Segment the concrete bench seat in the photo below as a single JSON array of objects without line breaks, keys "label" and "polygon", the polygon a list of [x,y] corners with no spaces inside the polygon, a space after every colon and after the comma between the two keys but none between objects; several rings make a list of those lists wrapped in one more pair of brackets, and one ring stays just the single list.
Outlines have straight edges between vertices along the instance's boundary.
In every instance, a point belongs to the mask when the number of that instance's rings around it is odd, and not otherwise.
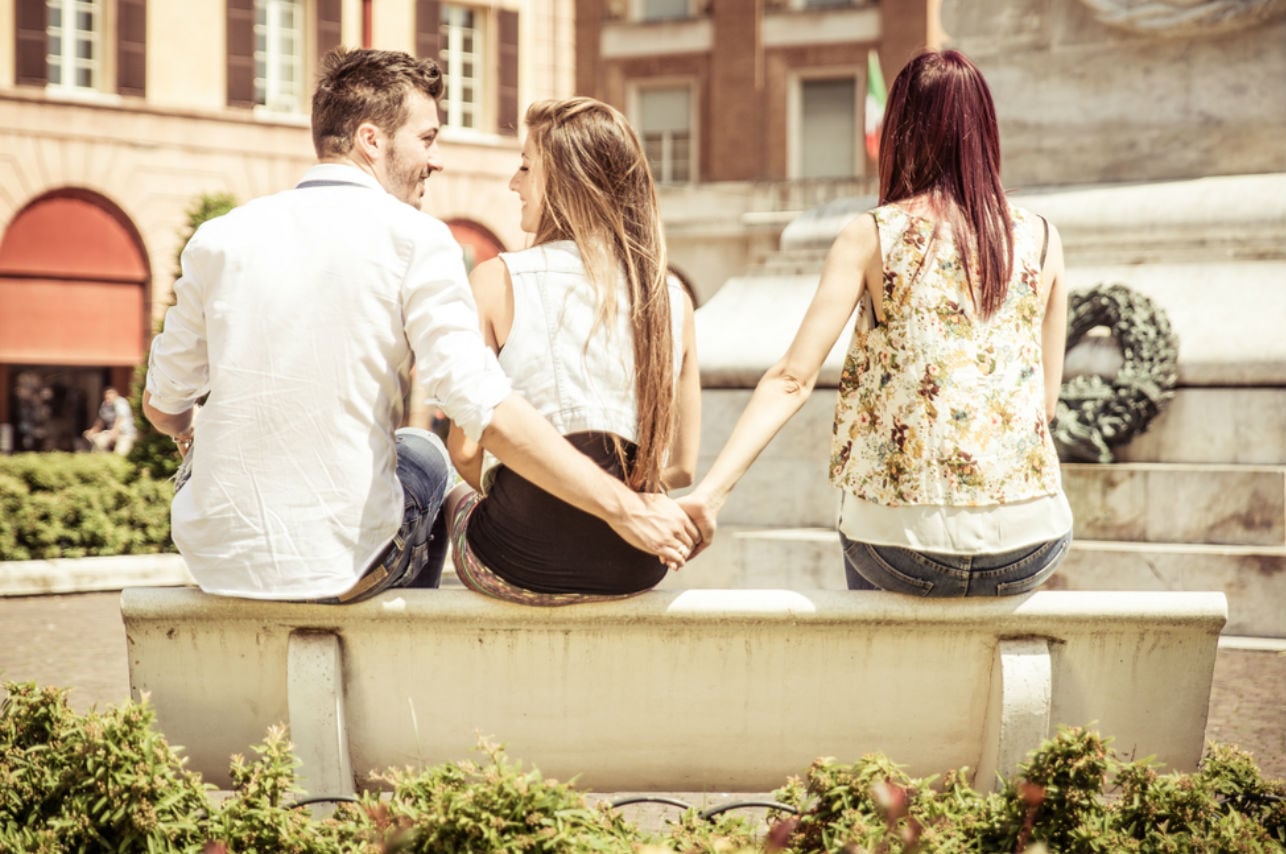
[{"label": "concrete bench seat", "polygon": [[491,600],[465,590],[407,591],[355,605],[334,607],[219,598],[188,588],[135,588],[122,591],[132,697],[149,694],[161,729],[210,783],[227,786],[229,757],[261,740],[270,724],[288,723],[301,763],[301,784],[313,795],[340,795],[371,786],[369,771],[476,758],[477,735],[495,737],[514,756],[591,791],[765,792],[825,754],[846,762],[879,750],[918,776],[970,765],[985,789],[1061,725],[1093,725],[1125,753],[1154,756],[1172,769],[1191,770],[1200,759],[1218,637],[1227,615],[1222,592],[1042,592],[1001,599],[931,601],[886,593],[815,590],[655,590],[625,601],[542,609]]}]

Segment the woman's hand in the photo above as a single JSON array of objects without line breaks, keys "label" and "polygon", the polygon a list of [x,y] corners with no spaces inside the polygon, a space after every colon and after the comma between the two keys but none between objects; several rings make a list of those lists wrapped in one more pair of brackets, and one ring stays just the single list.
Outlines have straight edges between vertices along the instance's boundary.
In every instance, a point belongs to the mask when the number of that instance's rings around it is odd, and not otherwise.
[{"label": "woman's hand", "polygon": [[689,561],[706,549],[714,540],[717,528],[717,508],[713,507],[709,501],[697,493],[693,493],[676,500],[679,505],[698,528],[698,539],[688,557]]}]

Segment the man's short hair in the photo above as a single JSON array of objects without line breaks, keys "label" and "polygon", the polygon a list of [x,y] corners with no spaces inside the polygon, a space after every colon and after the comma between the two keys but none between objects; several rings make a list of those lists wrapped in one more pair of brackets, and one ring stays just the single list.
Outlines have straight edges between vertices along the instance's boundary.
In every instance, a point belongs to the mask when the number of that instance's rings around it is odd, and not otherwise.
[{"label": "man's short hair", "polygon": [[357,127],[364,122],[370,121],[386,133],[392,134],[406,122],[409,112],[407,97],[415,89],[436,101],[441,97],[444,87],[442,75],[437,63],[430,59],[418,59],[403,52],[366,49],[348,49],[341,47],[329,52],[321,61],[322,72],[312,100],[312,133],[315,150],[320,159],[345,155],[351,150]]}]

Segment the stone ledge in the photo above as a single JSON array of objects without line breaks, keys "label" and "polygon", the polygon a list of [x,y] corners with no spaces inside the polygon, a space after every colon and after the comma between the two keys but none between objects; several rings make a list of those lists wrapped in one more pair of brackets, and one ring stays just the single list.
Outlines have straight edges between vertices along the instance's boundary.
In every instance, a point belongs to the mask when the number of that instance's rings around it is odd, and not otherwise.
[{"label": "stone ledge", "polygon": [[177,554],[165,554],[112,556],[0,562],[0,596],[25,596],[115,590],[137,586],[176,586],[194,583],[182,558]]}]

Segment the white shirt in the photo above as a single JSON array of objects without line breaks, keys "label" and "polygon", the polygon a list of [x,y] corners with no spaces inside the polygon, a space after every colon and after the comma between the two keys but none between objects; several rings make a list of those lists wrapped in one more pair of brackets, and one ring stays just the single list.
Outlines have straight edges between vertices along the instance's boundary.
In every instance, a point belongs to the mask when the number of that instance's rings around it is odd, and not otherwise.
[{"label": "white shirt", "polygon": [[[403,517],[403,494],[396,473],[394,430],[400,421],[413,353],[418,383],[469,436],[477,439],[511,386],[481,336],[460,249],[445,225],[387,194],[373,178],[351,166],[324,163],[309,170],[300,187],[250,202],[201,226],[184,250],[175,303],[151,348],[147,384],[153,406],[164,413],[181,414],[208,391],[196,429],[191,478],[175,498],[171,513],[173,536],[195,579],[209,593],[269,599],[306,599],[333,596],[349,589],[391,540]],[[342,182],[336,185],[305,186],[311,182]]]}]

